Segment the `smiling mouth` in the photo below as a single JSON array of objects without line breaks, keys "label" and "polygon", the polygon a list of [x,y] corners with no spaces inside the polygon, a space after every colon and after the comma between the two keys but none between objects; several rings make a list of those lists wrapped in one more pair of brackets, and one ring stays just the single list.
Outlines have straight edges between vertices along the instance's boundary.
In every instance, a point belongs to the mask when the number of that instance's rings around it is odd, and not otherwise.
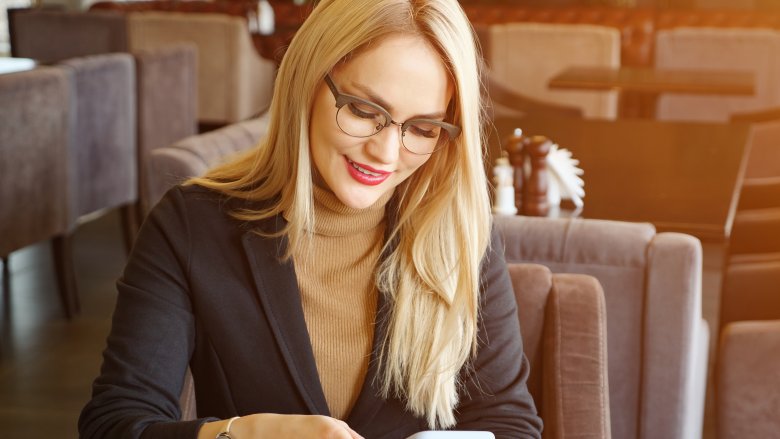
[{"label": "smiling mouth", "polygon": [[389,173],[380,173],[369,170],[362,167],[355,162],[347,158],[348,163],[355,169],[364,174],[368,176],[375,177],[381,177],[386,175]]}]

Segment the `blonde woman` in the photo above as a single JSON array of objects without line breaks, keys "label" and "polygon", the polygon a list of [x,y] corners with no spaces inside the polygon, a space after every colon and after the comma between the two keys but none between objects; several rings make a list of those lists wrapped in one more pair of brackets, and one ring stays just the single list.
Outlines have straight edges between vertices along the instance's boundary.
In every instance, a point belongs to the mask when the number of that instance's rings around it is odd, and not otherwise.
[{"label": "blonde woman", "polygon": [[[169,192],[146,220],[119,285],[119,296],[102,370],[78,425],[84,438],[142,437],[147,438],[401,438],[429,429],[488,430],[500,438],[539,438],[542,425],[526,386],[528,364],[523,354],[515,304],[500,245],[491,242],[491,220],[482,153],[479,65],[472,29],[456,0],[322,0],[292,41],[277,75],[269,133],[255,151]],[[193,371],[199,420],[180,422],[179,396],[187,366]]]}]

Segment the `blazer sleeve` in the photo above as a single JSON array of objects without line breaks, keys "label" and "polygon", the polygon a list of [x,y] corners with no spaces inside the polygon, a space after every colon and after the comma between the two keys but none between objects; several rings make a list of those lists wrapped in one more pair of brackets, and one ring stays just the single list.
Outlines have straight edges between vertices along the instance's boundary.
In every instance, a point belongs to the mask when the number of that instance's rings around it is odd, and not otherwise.
[{"label": "blazer sleeve", "polygon": [[481,315],[478,334],[479,342],[477,353],[471,373],[464,373],[464,386],[461,392],[461,402],[458,408],[458,424],[456,428],[462,430],[483,430],[493,432],[498,439],[541,438],[542,423],[526,384],[529,373],[529,362],[524,354],[517,312],[517,305],[505,262],[503,244],[495,228],[492,234],[490,247],[483,262],[482,277]]},{"label": "blazer sleeve", "polygon": [[142,226],[123,274],[117,283],[118,296],[100,374],[93,384],[92,397],[83,410],[79,419],[80,438],[195,438],[201,424],[209,419],[180,422],[179,399],[187,366],[194,347],[194,320],[188,290],[188,266],[189,230],[185,201],[181,188],[171,189],[155,208]]}]

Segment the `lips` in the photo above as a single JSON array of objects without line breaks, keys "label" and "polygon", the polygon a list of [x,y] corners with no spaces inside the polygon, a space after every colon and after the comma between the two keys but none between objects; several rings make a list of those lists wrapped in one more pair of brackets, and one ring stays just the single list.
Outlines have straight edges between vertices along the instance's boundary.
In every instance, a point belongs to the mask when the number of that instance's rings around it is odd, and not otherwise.
[{"label": "lips", "polygon": [[384,171],[377,170],[367,165],[355,162],[345,156],[345,161],[347,169],[351,177],[358,182],[365,185],[372,186],[378,185],[385,181],[393,173]]}]

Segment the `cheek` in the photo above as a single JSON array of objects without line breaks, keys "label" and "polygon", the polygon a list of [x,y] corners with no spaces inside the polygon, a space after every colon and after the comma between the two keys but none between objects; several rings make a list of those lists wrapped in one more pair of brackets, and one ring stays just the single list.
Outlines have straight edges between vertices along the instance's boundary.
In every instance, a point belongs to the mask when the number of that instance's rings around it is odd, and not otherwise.
[{"label": "cheek", "polygon": [[419,170],[430,160],[431,156],[427,155],[423,156],[406,153],[407,154],[403,154],[402,158],[405,170],[407,174],[411,174]]}]

